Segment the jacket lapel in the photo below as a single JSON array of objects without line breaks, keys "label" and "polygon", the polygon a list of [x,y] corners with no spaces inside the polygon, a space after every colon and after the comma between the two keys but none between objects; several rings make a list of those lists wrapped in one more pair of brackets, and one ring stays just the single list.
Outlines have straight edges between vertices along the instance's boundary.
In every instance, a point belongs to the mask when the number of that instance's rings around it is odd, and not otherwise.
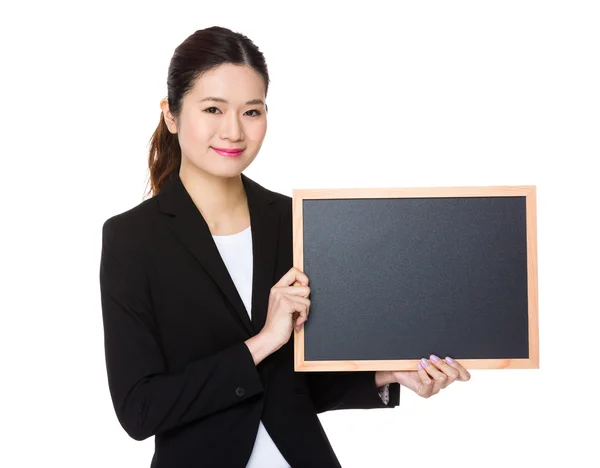
[{"label": "jacket lapel", "polygon": [[157,196],[160,211],[166,214],[169,227],[211,277],[222,292],[232,312],[242,326],[252,337],[263,328],[266,318],[270,289],[276,281],[274,277],[279,225],[279,212],[276,207],[274,193],[266,189],[243,174],[241,176],[247,195],[251,224],[253,263],[253,276],[251,310],[252,321],[249,315],[213,239],[207,223],[189,195],[179,176],[178,171],[174,171],[165,182]]}]

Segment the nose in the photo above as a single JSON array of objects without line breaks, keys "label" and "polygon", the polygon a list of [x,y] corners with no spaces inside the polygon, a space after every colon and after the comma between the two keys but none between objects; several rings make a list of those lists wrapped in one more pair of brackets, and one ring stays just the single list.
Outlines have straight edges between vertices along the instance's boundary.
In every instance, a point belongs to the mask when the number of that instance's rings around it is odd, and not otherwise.
[{"label": "nose", "polygon": [[228,115],[226,114],[222,120],[222,125],[220,131],[220,138],[224,140],[228,139],[232,141],[238,141],[243,139],[243,129],[241,124],[238,119],[238,116],[234,113],[229,113]]}]

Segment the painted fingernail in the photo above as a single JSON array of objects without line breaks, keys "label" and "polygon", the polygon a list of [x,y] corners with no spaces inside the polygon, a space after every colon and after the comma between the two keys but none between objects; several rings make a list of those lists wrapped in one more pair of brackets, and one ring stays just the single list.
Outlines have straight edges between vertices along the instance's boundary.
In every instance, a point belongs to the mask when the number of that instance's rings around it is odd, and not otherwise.
[{"label": "painted fingernail", "polygon": [[418,369],[422,370],[423,368],[422,364],[419,362],[418,365]]},{"label": "painted fingernail", "polygon": [[451,364],[455,362],[454,361],[451,357],[446,357],[445,359],[447,362]]},{"label": "painted fingernail", "polygon": [[432,354],[430,357],[430,358],[432,361],[437,363],[439,360],[439,358],[435,355]]},{"label": "painted fingernail", "polygon": [[424,358],[422,358],[422,362],[424,366],[429,366],[429,362]]}]

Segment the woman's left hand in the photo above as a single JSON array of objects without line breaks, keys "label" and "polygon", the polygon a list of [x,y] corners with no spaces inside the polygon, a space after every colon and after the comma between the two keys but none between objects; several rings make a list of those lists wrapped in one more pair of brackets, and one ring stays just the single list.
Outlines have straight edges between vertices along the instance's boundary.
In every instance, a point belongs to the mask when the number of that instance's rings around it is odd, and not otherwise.
[{"label": "woman's left hand", "polygon": [[456,361],[451,358],[441,359],[434,355],[431,355],[429,360],[423,358],[419,363],[416,371],[378,371],[376,378],[379,382],[392,383],[398,383],[410,389],[422,397],[428,398],[438,393],[452,383],[456,381],[468,381],[470,378],[470,373],[461,365]]}]

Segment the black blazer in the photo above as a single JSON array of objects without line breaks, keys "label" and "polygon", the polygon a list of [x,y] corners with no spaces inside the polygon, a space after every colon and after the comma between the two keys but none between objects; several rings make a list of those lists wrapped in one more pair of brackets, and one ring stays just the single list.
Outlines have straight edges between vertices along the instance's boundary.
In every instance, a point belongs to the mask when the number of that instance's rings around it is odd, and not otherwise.
[{"label": "black blazer", "polygon": [[265,323],[270,289],[293,265],[291,197],[268,190],[242,174],[250,212],[253,249],[252,321],[249,316],[212,238],[207,224],[186,190],[176,170],[158,194],[127,211],[110,218],[103,223],[100,281],[106,363],[110,393],[119,422],[132,439],[142,440],[155,435],[155,450],[151,468],[198,468],[203,467],[244,468],[251,454],[261,417],[272,439],[293,468],[340,467],[339,462],[316,414],[327,411],[345,409],[392,408],[399,404],[399,384],[390,384],[390,403],[386,406],[380,399],[373,372],[295,372],[293,365],[293,336],[287,344],[255,366],[252,356],[244,341],[260,332]]}]

